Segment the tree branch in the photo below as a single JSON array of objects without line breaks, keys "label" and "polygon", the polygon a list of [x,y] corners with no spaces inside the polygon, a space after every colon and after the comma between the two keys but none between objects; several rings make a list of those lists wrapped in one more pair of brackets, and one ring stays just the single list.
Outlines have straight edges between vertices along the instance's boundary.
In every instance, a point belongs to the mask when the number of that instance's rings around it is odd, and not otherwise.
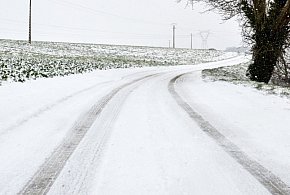
[{"label": "tree branch", "polygon": [[257,30],[259,30],[263,29],[266,17],[266,0],[253,0],[254,10],[254,12],[256,20],[256,26]]},{"label": "tree branch", "polygon": [[278,29],[289,24],[290,20],[290,0],[287,0],[287,1],[280,14],[277,19],[276,26],[275,24],[275,29]]}]

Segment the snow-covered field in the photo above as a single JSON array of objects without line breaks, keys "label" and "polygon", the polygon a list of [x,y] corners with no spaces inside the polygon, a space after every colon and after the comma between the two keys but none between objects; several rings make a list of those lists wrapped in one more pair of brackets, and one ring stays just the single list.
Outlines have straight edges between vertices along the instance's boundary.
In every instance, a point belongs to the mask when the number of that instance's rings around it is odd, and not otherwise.
[{"label": "snow-covered field", "polygon": [[142,47],[124,46],[103,45],[87,44],[60,43],[42,42],[35,42],[31,45],[24,41],[0,40],[0,85],[2,81],[18,81],[23,82],[29,79],[33,79],[47,77],[63,76],[73,74],[89,72],[96,69],[126,68],[133,67],[163,66],[174,65],[195,64],[212,61],[226,53],[221,51],[209,50],[172,49],[166,48],[158,48]]},{"label": "snow-covered field", "polygon": [[250,60],[242,55],[226,60],[195,65],[168,66],[103,70],[98,70],[88,73],[45,79],[31,80],[24,83],[10,83],[0,87],[0,194],[113,194],[215,194],[219,195],[232,194],[290,194],[290,144],[290,123],[287,117],[290,113],[289,100],[278,96],[266,95],[253,89],[224,82],[204,82],[201,76],[201,70],[244,63]]}]

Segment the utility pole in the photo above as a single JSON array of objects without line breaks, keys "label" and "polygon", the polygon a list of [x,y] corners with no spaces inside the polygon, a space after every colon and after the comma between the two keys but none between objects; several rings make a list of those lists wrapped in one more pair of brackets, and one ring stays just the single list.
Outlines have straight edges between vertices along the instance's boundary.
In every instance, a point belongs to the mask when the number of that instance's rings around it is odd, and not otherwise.
[{"label": "utility pole", "polygon": [[191,32],[191,49],[193,49],[193,34]]},{"label": "utility pole", "polygon": [[28,41],[30,45],[31,43],[31,35],[32,37],[31,32],[31,28],[32,24],[31,26],[32,18],[31,10],[32,8],[32,0],[29,0],[29,40]]},{"label": "utility pole", "polygon": [[175,23],[171,24],[173,25],[173,48],[175,48],[175,36],[176,24]]}]

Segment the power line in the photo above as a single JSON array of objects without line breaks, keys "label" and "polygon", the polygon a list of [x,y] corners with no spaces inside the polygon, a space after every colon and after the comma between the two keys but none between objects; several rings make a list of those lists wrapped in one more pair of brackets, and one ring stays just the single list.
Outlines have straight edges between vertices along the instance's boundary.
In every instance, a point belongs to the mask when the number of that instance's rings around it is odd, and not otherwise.
[{"label": "power line", "polygon": [[[52,25],[48,24],[32,23],[32,24],[40,26],[51,27],[58,28],[81,31],[90,31],[95,32],[93,33],[100,32],[114,34],[121,34],[137,36],[143,37],[148,37],[152,39],[152,36],[156,37],[160,37],[160,38],[168,35],[154,34],[140,34],[129,32],[120,32],[112,31],[97,29],[80,28],[64,26]],[[99,13],[125,19],[128,20],[133,20],[135,21],[161,25],[167,25],[169,24],[162,23],[152,22],[135,19],[125,17],[107,12],[102,11],[94,9],[81,5],[69,2],[64,0],[61,1],[49,0],[58,3],[63,3],[71,6],[78,9],[80,8],[92,11],[95,13]],[[176,36],[175,32],[176,28],[174,24],[173,29],[173,35],[174,33],[173,40],[173,44],[174,48],[176,45],[176,37],[180,38],[184,38],[188,36],[186,35],[178,35]],[[8,19],[5,20],[7,21],[16,22],[18,23],[19,21],[12,20]],[[29,31],[30,34],[29,37],[31,36],[31,28]],[[31,27],[31,20],[30,22],[29,27],[30,29]],[[180,28],[184,29],[183,27]]]},{"label": "power line", "polygon": [[[94,9],[90,7],[85,6],[80,4],[74,3],[64,0],[59,1],[55,0],[48,0],[54,2],[58,4],[64,4],[69,5],[73,8],[80,9],[80,8],[82,9],[91,11],[91,12],[100,14],[107,15],[118,18],[118,19],[122,19],[131,21],[141,23],[139,22],[144,23],[158,25],[164,25],[168,26],[170,24],[168,23],[160,22],[156,22],[150,21],[134,18],[124,17],[124,16],[112,13],[103,11],[101,10]],[[188,30],[189,30],[192,32],[199,32],[199,30],[192,30],[192,28],[188,28],[187,26],[181,26],[181,28],[179,24],[179,29]]]},{"label": "power line", "polygon": [[[42,26],[48,28],[50,27],[55,28],[59,28],[69,32],[70,33],[62,33],[62,34],[66,35],[67,34],[79,36],[83,36],[83,34],[72,33],[71,30],[80,31],[93,32],[95,36],[96,33],[117,34],[119,37],[112,37],[115,39],[125,39],[121,36],[126,35],[130,35],[126,39],[138,39],[136,38],[147,39],[152,39],[168,40],[170,34],[144,34],[129,32],[123,32],[111,31],[100,29],[83,28],[77,27],[64,26],[38,23],[32,22],[32,0],[29,0],[29,33],[28,42],[31,43],[32,35],[32,26]],[[169,24],[165,23],[148,21],[145,20],[126,17],[120,15],[99,10],[79,4],[70,2],[65,0],[48,0],[50,1],[67,6],[73,7],[74,9],[83,10],[89,11],[97,15],[107,15],[121,19],[141,23],[145,23],[157,25],[165,25],[169,27]],[[173,48],[176,48],[176,39],[188,39],[188,35],[176,35],[176,24],[172,24],[173,32],[172,42]],[[61,33],[55,32],[48,33],[47,29],[43,34],[41,28],[37,28],[41,30],[39,31],[33,27],[34,32],[41,32],[36,35],[44,36],[48,36],[51,34],[61,34]],[[200,35],[202,39],[202,47],[207,49],[207,41],[209,34],[203,38],[204,31],[200,31]],[[27,23],[24,21],[20,21],[8,19],[0,19],[8,22],[23,23]],[[177,29],[190,30],[193,32],[199,32],[197,31],[193,31],[192,28],[182,27],[182,26]],[[191,48],[193,48],[193,36],[198,35],[191,33]],[[166,36],[168,38],[162,38]]]},{"label": "power line", "polygon": [[120,19],[121,19],[134,22],[141,23],[139,22],[144,23],[156,25],[169,25],[168,23],[158,22],[149,21],[140,19],[131,18],[116,14],[99,10],[84,6],[80,4],[70,2],[63,0],[59,1],[53,0],[49,0],[61,5],[61,4],[65,4],[70,6],[71,7],[79,10],[80,9],[86,10],[92,12],[90,13],[106,15]]},{"label": "power line", "polygon": [[[166,40],[168,39],[163,37],[145,36],[141,36],[143,37],[137,36],[133,36],[125,37],[121,35],[117,35],[117,34],[114,36],[106,37],[106,34],[98,36],[98,38],[105,37],[107,38],[105,39],[115,39],[132,40],[136,39],[149,40],[157,40],[155,39],[162,40]],[[85,34],[76,33],[72,33],[71,31],[67,33],[62,32],[58,32],[48,31],[47,30],[43,31],[39,30],[35,30],[35,36],[46,36],[55,35],[59,35],[66,36],[64,35],[76,36],[80,36],[80,37],[84,35]],[[27,34],[23,31],[19,31],[18,29],[1,29],[0,27],[1,31],[2,32],[6,32],[10,34]],[[95,34],[91,35],[94,36],[95,36]]]},{"label": "power line", "polygon": [[[32,22],[33,25],[40,26],[49,27],[60,28],[66,30],[73,30],[86,31],[90,31],[95,33],[98,32],[104,33],[117,34],[133,35],[140,36],[154,36],[158,37],[168,36],[165,34],[147,34],[127,32],[113,31],[104,30],[100,29],[82,28],[66,26],[54,25],[48,24],[44,24]],[[27,23],[24,21],[16,20],[12,20],[4,18],[0,18],[0,20],[5,20],[10,22],[19,23]]]}]

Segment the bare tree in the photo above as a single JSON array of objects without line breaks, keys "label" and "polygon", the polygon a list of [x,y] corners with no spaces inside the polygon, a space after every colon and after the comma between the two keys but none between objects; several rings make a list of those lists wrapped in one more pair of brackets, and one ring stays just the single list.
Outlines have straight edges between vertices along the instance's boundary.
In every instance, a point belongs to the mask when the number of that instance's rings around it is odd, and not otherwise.
[{"label": "bare tree", "polygon": [[285,62],[284,58],[286,49],[289,45],[290,28],[289,24],[290,20],[290,0],[188,0],[188,3],[203,2],[209,6],[209,10],[216,11],[222,15],[226,20],[236,16],[240,19],[243,27],[243,34],[246,41],[252,45],[253,59],[253,63],[249,66],[247,74],[251,80],[255,81],[268,83],[273,75],[274,70],[281,62]]}]

